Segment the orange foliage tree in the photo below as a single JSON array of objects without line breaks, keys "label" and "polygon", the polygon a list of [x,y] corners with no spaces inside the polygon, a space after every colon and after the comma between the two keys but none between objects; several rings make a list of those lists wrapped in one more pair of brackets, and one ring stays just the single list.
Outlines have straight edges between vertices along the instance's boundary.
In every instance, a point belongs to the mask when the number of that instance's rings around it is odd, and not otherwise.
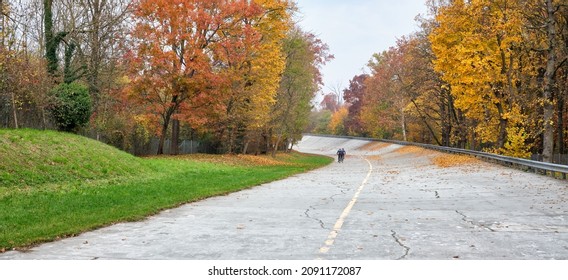
[{"label": "orange foliage tree", "polygon": [[367,81],[367,93],[363,101],[361,113],[361,117],[365,129],[371,136],[381,138],[389,138],[396,137],[406,141],[406,117],[405,108],[408,103],[408,99],[401,90],[402,85],[401,78],[402,54],[399,49],[392,47],[387,51],[373,55],[373,59],[368,63],[371,70],[371,74]]},{"label": "orange foliage tree", "polygon": [[145,107],[146,117],[160,122],[161,129],[156,133],[161,137],[157,153],[162,155],[166,133],[171,121],[186,118],[197,108],[207,106],[207,110],[217,110],[214,106],[220,87],[225,81],[219,72],[223,70],[222,51],[230,37],[237,37],[245,32],[241,23],[242,17],[254,12],[250,1],[202,0],[140,0],[135,3],[133,20],[136,24],[131,34],[132,51],[128,57],[132,66],[131,79],[127,94],[131,101]]}]

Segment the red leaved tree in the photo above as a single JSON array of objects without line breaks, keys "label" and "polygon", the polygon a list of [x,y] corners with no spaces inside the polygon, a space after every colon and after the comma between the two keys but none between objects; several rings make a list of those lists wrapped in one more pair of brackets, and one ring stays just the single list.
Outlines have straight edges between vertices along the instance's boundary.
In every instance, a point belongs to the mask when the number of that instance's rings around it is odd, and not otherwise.
[{"label": "red leaved tree", "polygon": [[173,132],[177,131],[180,119],[184,119],[197,107],[212,109],[219,84],[226,82],[219,73],[224,67],[223,62],[219,60],[228,34],[234,37],[242,28],[239,19],[248,12],[250,5],[248,0],[138,0],[135,4],[133,20],[135,24],[131,34],[132,50],[128,58],[132,65],[131,82],[126,94],[134,103],[144,107],[148,117],[159,120],[161,129],[157,133],[160,137],[157,154],[163,154],[165,138],[170,122],[174,121]]}]

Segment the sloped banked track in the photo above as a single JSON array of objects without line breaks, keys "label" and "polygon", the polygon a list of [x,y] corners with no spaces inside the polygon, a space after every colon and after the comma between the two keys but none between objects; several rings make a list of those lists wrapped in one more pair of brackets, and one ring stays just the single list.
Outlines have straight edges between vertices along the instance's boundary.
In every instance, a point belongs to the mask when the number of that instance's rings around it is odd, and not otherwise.
[{"label": "sloped banked track", "polygon": [[298,259],[568,259],[568,189],[564,181],[491,164],[466,157],[445,154],[419,148],[359,140],[311,136],[306,136],[296,147],[298,151],[334,156],[337,149],[343,148],[348,152],[344,163],[335,162],[327,167],[244,191],[189,204],[167,211],[141,222],[119,224],[34,248],[27,252],[8,252],[0,255],[1,259]]}]

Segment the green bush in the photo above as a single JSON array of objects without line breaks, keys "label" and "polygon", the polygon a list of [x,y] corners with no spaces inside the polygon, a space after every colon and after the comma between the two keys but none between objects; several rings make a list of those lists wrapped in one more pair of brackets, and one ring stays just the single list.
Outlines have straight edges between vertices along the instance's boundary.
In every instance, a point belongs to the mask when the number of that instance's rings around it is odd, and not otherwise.
[{"label": "green bush", "polygon": [[90,97],[87,86],[81,84],[76,82],[70,83],[63,83],[52,89],[51,93],[54,97],[54,103],[51,108],[51,112],[54,119],[59,130],[71,132],[74,131],[88,123],[91,113],[92,106]]}]

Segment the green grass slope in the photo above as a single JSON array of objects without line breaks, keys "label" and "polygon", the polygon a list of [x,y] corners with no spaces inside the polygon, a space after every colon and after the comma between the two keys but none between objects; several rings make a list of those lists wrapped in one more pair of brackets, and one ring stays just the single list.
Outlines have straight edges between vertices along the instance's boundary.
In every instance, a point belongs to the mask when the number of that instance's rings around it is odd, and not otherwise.
[{"label": "green grass slope", "polygon": [[14,248],[24,248],[35,244],[73,235],[117,222],[138,220],[168,208],[212,196],[224,194],[279,179],[331,163],[331,158],[296,153],[279,155],[276,159],[270,157],[197,155],[170,157],[138,158],[96,141],[75,135],[50,131],[22,130],[0,130],[0,252]]},{"label": "green grass slope", "polygon": [[122,176],[134,175],[150,170],[142,160],[108,145],[104,145],[97,141],[77,135],[46,130],[42,131],[26,129],[20,130],[0,130],[0,186],[5,187],[13,186],[24,187],[31,187],[48,183],[67,182],[81,180],[94,180],[103,178],[107,179]]}]

